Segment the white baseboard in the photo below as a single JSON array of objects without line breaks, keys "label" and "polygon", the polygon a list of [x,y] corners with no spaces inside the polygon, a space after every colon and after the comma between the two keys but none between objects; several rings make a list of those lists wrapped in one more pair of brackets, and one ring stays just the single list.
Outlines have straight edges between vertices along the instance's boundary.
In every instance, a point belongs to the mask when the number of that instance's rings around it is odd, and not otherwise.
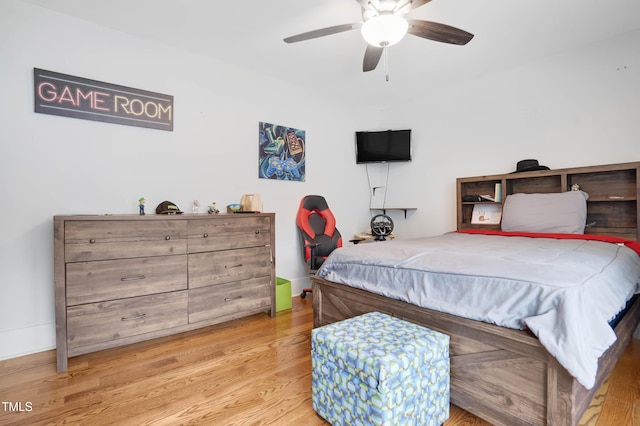
[{"label": "white baseboard", "polygon": [[3,360],[48,350],[55,348],[55,324],[52,323],[48,324],[43,324],[19,329],[0,331],[0,341],[4,343],[0,347],[0,360]]},{"label": "white baseboard", "polygon": [[302,277],[295,279],[291,279],[292,285],[292,297],[300,296],[301,292],[302,292],[303,288],[307,288],[311,287],[311,281],[309,277]]}]

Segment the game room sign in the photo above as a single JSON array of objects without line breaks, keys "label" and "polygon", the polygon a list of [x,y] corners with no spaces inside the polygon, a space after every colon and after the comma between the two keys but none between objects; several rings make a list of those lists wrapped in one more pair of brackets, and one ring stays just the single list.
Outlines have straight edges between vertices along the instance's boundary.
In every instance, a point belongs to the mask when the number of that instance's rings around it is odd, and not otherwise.
[{"label": "game room sign", "polygon": [[117,85],[34,68],[35,112],[69,117],[127,125],[173,131],[173,96]]}]

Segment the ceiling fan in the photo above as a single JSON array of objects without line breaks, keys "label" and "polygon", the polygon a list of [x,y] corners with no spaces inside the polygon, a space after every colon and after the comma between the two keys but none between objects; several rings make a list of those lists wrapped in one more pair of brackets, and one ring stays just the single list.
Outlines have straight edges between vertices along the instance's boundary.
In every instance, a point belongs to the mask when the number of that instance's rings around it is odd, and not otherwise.
[{"label": "ceiling fan", "polygon": [[362,36],[368,42],[363,61],[363,72],[373,71],[377,66],[386,48],[400,41],[406,33],[427,39],[451,44],[465,45],[475,36],[465,31],[445,24],[428,21],[404,18],[406,14],[426,4],[432,0],[355,0],[361,5],[363,22],[338,25],[311,31],[285,38],[285,43],[294,43],[361,28]]}]

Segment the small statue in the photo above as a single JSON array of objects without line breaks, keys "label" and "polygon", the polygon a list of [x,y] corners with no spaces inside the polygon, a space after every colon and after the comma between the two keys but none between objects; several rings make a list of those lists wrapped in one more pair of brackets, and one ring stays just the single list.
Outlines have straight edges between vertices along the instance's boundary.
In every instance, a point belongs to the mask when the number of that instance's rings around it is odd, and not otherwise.
[{"label": "small statue", "polygon": [[139,201],[139,215],[145,215],[145,210],[144,212],[145,205],[144,207],[145,202],[145,198],[144,197],[140,197],[138,201]]},{"label": "small statue", "polygon": [[208,206],[208,214],[219,214],[219,209],[217,209],[216,202],[213,202],[212,205]]},{"label": "small statue", "polygon": [[198,213],[199,207],[200,205],[198,200],[194,200],[192,206],[192,213]]}]

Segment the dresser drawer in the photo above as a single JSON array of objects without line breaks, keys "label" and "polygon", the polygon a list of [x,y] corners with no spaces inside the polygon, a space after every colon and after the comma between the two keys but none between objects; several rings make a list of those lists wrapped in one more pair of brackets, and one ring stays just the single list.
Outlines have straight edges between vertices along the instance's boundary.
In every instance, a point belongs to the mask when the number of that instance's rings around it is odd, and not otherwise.
[{"label": "dresser drawer", "polygon": [[75,306],[67,308],[67,342],[70,350],[90,345],[106,342],[114,342],[119,339],[153,332],[187,324],[187,291],[179,291],[171,293],[167,293]]},{"label": "dresser drawer", "polygon": [[212,285],[216,285],[231,282],[240,281],[263,276],[270,276],[272,264],[270,247],[255,247],[249,248],[192,254],[189,255],[189,289],[197,288]]},{"label": "dresser drawer", "polygon": [[181,290],[185,290],[187,286],[187,255],[170,256],[71,263],[66,265],[66,293],[68,306],[117,299]]},{"label": "dresser drawer", "polygon": [[189,253],[192,253],[215,250],[222,250],[248,247],[265,246],[270,244],[271,232],[270,218],[261,216],[251,216],[229,215],[223,215],[213,220],[189,220],[188,227],[188,247]]},{"label": "dresser drawer", "polygon": [[113,259],[179,254],[186,254],[186,221],[178,220],[155,220],[145,221],[138,220],[134,221],[73,221],[66,223],[64,233],[65,237],[65,261],[70,262]]},{"label": "dresser drawer", "polygon": [[189,323],[218,318],[230,315],[243,316],[241,312],[248,311],[256,312],[271,309],[271,292],[270,277],[258,277],[250,280],[200,288],[193,290],[189,290]]}]

